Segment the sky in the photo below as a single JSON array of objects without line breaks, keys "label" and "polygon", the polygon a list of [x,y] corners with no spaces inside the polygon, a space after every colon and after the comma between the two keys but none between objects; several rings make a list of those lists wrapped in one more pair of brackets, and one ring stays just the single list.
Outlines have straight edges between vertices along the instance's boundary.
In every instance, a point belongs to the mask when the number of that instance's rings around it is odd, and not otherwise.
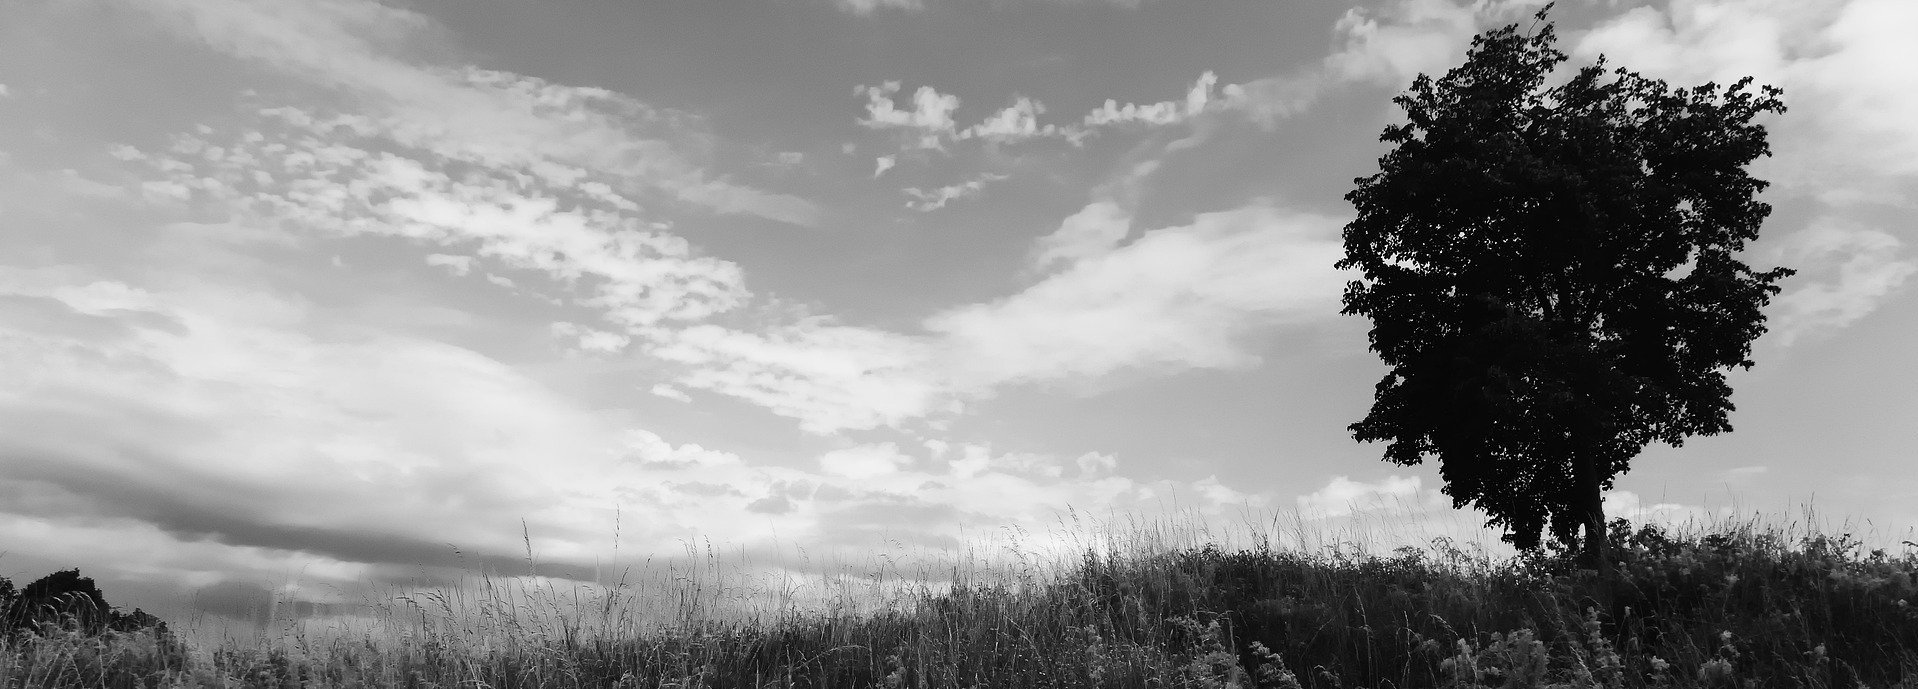
[{"label": "sky", "polygon": [[[1281,513],[1330,523],[1396,507],[1469,528],[1483,516],[1452,510],[1434,466],[1395,467],[1349,435],[1385,369],[1366,348],[1364,320],[1340,315],[1339,230],[1354,214],[1342,197],[1385,150],[1377,134],[1402,116],[1389,100],[1418,76],[1456,66],[1475,32],[1532,18],[1530,0],[704,0],[0,0],[0,366],[0,574],[21,581],[77,565],[123,607],[243,616],[259,598],[336,604],[371,586],[440,581],[451,571],[522,571],[530,550],[555,578],[713,543],[762,568],[797,570],[824,553],[953,552],[992,534],[1052,534],[1075,515],[1245,521]],[[1735,432],[1645,451],[1606,499],[1613,516],[1653,519],[1804,510],[1903,539],[1918,522],[1918,382],[1913,205],[1918,196],[1918,5],[1905,0],[1563,0],[1553,11],[1562,50],[1686,85],[1751,76],[1784,89],[1788,112],[1766,119],[1775,155],[1754,165],[1775,212],[1745,256],[1756,267],[1793,266],[1748,370],[1732,373]]]}]

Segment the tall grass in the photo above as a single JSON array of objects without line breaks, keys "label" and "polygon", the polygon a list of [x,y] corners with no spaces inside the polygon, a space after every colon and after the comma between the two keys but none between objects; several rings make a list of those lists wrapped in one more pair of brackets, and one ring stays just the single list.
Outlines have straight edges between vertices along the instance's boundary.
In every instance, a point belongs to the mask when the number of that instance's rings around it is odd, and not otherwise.
[{"label": "tall grass", "polygon": [[462,586],[395,596],[353,628],[296,627],[254,641],[185,646],[140,633],[87,637],[68,631],[13,638],[0,655],[0,682],[10,687],[258,686],[269,687],[824,687],[1515,687],[1918,687],[1918,556],[1868,549],[1851,535],[1804,534],[1754,521],[1675,529],[1614,525],[1619,577],[1607,602],[1593,574],[1559,553],[1507,557],[1440,538],[1423,547],[1373,553],[1338,543],[1301,549],[1309,534],[1219,545],[1202,524],[1136,524],[1039,549],[914,569],[884,564],[820,580],[812,595],[738,576],[716,555],[603,585],[480,576]]}]

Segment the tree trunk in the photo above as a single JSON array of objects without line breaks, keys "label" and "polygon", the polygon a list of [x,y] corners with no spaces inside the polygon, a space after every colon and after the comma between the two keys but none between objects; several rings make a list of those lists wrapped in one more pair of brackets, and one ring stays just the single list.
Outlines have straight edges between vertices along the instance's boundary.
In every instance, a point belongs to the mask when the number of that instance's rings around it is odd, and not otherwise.
[{"label": "tree trunk", "polygon": [[1601,611],[1609,614],[1613,598],[1613,569],[1608,549],[1608,538],[1602,503],[1602,482],[1597,464],[1596,424],[1582,418],[1578,431],[1580,435],[1574,444],[1576,454],[1573,459],[1575,488],[1574,509],[1580,511],[1584,528],[1583,558],[1587,567],[1596,570],[1598,581],[1596,597]]}]

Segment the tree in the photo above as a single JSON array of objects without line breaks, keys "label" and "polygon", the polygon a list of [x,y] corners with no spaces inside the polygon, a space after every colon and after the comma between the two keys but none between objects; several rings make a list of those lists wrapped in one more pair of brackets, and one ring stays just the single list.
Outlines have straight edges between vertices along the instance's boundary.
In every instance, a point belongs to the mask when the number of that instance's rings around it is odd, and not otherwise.
[{"label": "tree", "polygon": [[1746,165],[1770,152],[1760,114],[1784,112],[1776,87],[1751,88],[1751,80],[1676,89],[1623,69],[1607,71],[1603,57],[1556,86],[1546,84],[1567,56],[1553,48],[1554,30],[1541,10],[1537,33],[1522,35],[1515,24],[1477,36],[1464,63],[1435,81],[1422,73],[1396,100],[1408,122],[1386,128],[1380,140],[1395,145],[1346,197],[1358,214],[1343,232],[1345,256],[1336,266],[1363,272],[1346,287],[1343,313],[1371,318],[1370,346],[1389,367],[1367,416],[1349,428],[1359,441],[1389,441],[1383,459],[1406,466],[1435,455],[1454,506],[1475,505],[1521,549],[1535,549],[1546,527],[1558,542],[1577,549],[1582,526],[1587,563],[1608,574],[1601,494],[1650,441],[1680,446],[1687,437],[1730,431],[1726,371],[1750,366],[1751,342],[1766,331],[1763,312],[1789,268],[1756,272],[1737,257],[1771,210],[1754,198],[1767,184],[1747,174]]},{"label": "tree", "polygon": [[0,635],[40,632],[49,625],[58,628],[68,627],[85,634],[98,634],[106,630],[130,632],[149,628],[163,643],[173,643],[165,621],[137,608],[132,613],[124,613],[110,605],[92,578],[81,576],[77,568],[53,573],[36,580],[17,590],[9,579],[0,576]]},{"label": "tree", "polygon": [[19,591],[12,614],[14,623],[19,629],[36,632],[43,624],[59,625],[71,621],[82,633],[95,634],[106,628],[113,611],[99,588],[91,578],[80,576],[78,569],[68,569],[47,575],[28,584]]}]

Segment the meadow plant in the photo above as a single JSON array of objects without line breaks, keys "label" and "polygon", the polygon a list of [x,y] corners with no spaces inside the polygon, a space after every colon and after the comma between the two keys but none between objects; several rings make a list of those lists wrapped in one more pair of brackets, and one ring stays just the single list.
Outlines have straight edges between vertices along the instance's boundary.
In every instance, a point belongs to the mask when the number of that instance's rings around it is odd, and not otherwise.
[{"label": "meadow plant", "polygon": [[1081,550],[995,550],[1013,556],[915,569],[897,563],[813,580],[826,594],[728,577],[728,564],[714,557],[607,584],[483,576],[463,585],[386,597],[360,625],[327,633],[308,624],[277,636],[186,647],[141,632],[88,635],[76,627],[11,637],[0,655],[0,687],[338,687],[953,688],[983,687],[1281,689],[1331,688],[1596,689],[1751,687],[1918,689],[1918,556],[1869,549],[1851,535],[1801,534],[1752,521],[1686,529],[1612,524],[1615,605],[1598,606],[1595,573],[1556,553],[1501,558],[1448,540],[1375,554],[1335,537],[1319,550],[1275,547],[1276,538],[1226,545],[1209,526],[1176,525],[1142,534],[1101,533],[1077,543]]}]

